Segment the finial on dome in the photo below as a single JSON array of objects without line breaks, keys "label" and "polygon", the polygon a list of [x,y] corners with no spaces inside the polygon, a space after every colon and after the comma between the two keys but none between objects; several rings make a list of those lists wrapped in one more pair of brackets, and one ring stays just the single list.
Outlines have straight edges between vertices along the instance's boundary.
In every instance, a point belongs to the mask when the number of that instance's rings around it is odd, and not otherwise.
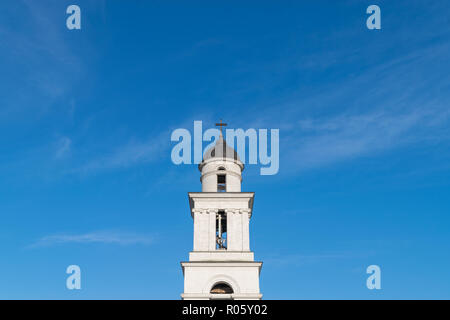
[{"label": "finial on dome", "polygon": [[199,163],[198,168],[201,172],[202,192],[241,192],[242,171],[244,170],[244,165],[241,161],[236,150],[228,145],[223,136],[223,127],[228,125],[220,119],[220,122],[215,124],[216,126],[220,127],[220,137],[214,136],[215,140],[214,144],[205,151],[203,155],[203,160]]},{"label": "finial on dome", "polygon": [[223,123],[221,118],[220,121],[220,122],[215,124],[216,126],[220,126],[220,130],[221,136],[223,136],[223,132],[222,131],[224,126],[227,126],[227,123]]},{"label": "finial on dome", "polygon": [[227,145],[223,136],[222,131],[224,126],[227,126],[227,123],[223,123],[221,118],[220,122],[215,124],[215,125],[220,127],[221,132],[220,133],[219,139],[217,139],[215,145],[211,147],[205,151],[202,163],[199,164],[199,169],[203,163],[207,160],[212,158],[221,159],[229,159],[234,161],[238,161],[243,169],[243,165],[240,160],[236,150]]}]

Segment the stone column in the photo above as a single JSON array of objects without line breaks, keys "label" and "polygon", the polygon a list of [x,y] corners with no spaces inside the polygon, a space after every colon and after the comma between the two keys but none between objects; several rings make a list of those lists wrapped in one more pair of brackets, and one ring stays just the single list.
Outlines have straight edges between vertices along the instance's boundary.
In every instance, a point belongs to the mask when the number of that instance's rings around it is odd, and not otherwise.
[{"label": "stone column", "polygon": [[234,249],[234,237],[232,236],[232,232],[234,224],[233,217],[233,210],[231,209],[226,209],[225,211],[227,223],[227,251],[233,251]]},{"label": "stone column", "polygon": [[216,215],[218,211],[219,210],[213,209],[208,209],[208,225],[209,225],[208,229],[206,233],[208,238],[208,250],[211,251],[215,251],[216,249]]},{"label": "stone column", "polygon": [[206,214],[206,210],[200,209],[192,209],[193,216],[194,220],[194,239],[193,250],[196,251],[206,251],[207,249],[207,243],[205,243],[205,240],[204,235],[207,231],[208,226],[205,222],[205,218],[207,218]]},{"label": "stone column", "polygon": [[251,210],[249,209],[240,209],[241,213],[242,235],[242,251],[250,251],[249,238],[249,222],[251,214]]},{"label": "stone column", "polygon": [[226,209],[227,219],[227,233],[228,251],[242,251],[242,225],[240,216],[241,216],[239,209]]}]

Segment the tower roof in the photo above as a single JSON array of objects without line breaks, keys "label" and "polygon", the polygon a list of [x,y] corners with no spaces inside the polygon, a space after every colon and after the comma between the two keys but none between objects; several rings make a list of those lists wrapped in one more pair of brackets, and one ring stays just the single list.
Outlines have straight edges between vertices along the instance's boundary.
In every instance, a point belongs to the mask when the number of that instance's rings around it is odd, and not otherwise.
[{"label": "tower roof", "polygon": [[240,161],[239,157],[236,151],[231,147],[227,145],[225,139],[224,141],[223,136],[221,133],[220,136],[215,145],[207,150],[204,155],[203,160],[204,161],[214,158],[223,159],[228,159],[236,161]]}]

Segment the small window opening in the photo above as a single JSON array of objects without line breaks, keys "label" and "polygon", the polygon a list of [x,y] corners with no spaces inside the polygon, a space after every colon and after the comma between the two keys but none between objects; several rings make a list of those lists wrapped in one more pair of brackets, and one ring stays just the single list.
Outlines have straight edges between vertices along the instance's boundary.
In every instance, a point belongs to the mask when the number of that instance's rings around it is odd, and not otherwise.
[{"label": "small window opening", "polygon": [[226,250],[227,248],[227,224],[226,213],[223,211],[219,211],[216,215],[216,249],[219,250]]},{"label": "small window opening", "polygon": [[218,192],[226,192],[226,175],[224,174],[219,174],[217,177],[217,188]]}]

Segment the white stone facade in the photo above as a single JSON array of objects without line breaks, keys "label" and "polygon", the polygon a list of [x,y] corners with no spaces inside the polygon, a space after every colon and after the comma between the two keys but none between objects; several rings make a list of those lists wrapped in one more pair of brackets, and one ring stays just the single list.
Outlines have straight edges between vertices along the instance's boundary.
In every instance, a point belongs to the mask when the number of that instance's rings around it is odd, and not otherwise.
[{"label": "white stone facade", "polygon": [[[189,262],[181,262],[184,278],[184,293],[180,296],[184,299],[261,299],[259,284],[259,278],[262,262],[254,262],[254,254],[250,250],[249,224],[252,214],[254,193],[248,192],[241,192],[241,173],[244,167],[240,160],[213,156],[204,160],[199,166],[201,172],[202,192],[188,193],[192,218],[194,222],[194,232],[193,251],[189,253]],[[226,176],[223,191],[220,193],[218,175]],[[223,291],[212,290],[218,285],[226,286],[227,290]],[[217,239],[222,239],[224,245],[220,245]],[[220,140],[215,147],[220,146]]]}]

